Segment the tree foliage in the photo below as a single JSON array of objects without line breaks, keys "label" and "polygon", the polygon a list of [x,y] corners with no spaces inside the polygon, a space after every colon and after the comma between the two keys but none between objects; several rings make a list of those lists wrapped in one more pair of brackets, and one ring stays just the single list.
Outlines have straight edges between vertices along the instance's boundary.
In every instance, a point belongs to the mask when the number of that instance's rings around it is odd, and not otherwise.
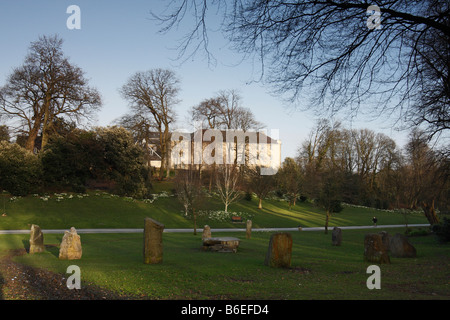
[{"label": "tree foliage", "polygon": [[16,144],[11,144],[5,141],[0,141],[0,189],[5,190],[15,196],[23,196],[38,190],[41,185],[41,165],[39,159],[30,152]]},{"label": "tree foliage", "polygon": [[101,127],[91,131],[77,130],[66,137],[55,137],[50,140],[47,148],[40,155],[43,168],[43,178],[47,185],[62,188],[71,188],[76,192],[84,192],[91,181],[107,181],[111,187],[111,191],[119,195],[131,196],[139,198],[145,198],[149,196],[151,187],[150,170],[145,163],[143,150],[134,142],[130,133],[123,128],[117,127]]}]

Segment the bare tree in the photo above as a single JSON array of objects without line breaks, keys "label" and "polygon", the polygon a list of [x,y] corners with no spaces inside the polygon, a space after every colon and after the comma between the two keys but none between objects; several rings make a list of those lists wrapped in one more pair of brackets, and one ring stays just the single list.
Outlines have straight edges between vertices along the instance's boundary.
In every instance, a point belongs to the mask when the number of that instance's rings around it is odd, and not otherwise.
[{"label": "bare tree", "polygon": [[[256,120],[254,115],[251,110],[242,106],[241,97],[236,90],[221,90],[215,97],[203,100],[200,104],[192,108],[192,120],[199,121],[210,129],[233,130],[241,130],[245,132],[262,128],[263,124]],[[210,191],[217,175],[216,172],[216,165],[214,162],[211,166],[210,183]],[[237,148],[237,143],[232,147]],[[245,171],[241,170],[242,174]]]},{"label": "bare tree", "polygon": [[192,117],[194,121],[200,121],[211,129],[233,129],[246,131],[251,130],[258,130],[265,126],[255,119],[254,115],[250,109],[242,106],[242,99],[236,90],[221,90],[215,97],[203,100],[200,104],[192,108]]},{"label": "bare tree", "polygon": [[185,214],[192,216],[194,224],[194,235],[196,235],[198,213],[201,205],[203,204],[205,194],[203,190],[203,187],[199,172],[199,171],[194,169],[192,165],[189,165],[187,169],[179,170],[177,171],[175,179],[175,184],[178,198],[184,206],[185,210]]},{"label": "bare tree", "polygon": [[263,209],[262,203],[263,199],[273,190],[275,189],[275,175],[261,175],[261,167],[257,166],[247,167],[246,170],[245,177],[249,191],[253,192],[257,195],[258,199],[258,209]]},{"label": "bare tree", "polygon": [[9,77],[5,86],[0,89],[0,113],[16,122],[16,130],[27,136],[26,148],[31,151],[35,151],[35,142],[38,135],[42,133],[42,149],[47,144],[49,135],[54,131],[54,125],[58,118],[65,118],[78,123],[84,119],[91,119],[94,113],[101,106],[101,98],[97,90],[88,86],[88,81],[84,76],[82,69],[70,63],[62,51],[63,40],[56,36],[43,36],[30,45],[30,51],[21,67],[15,68]]},{"label": "bare tree", "polygon": [[228,206],[240,198],[242,194],[242,192],[240,188],[242,183],[241,179],[242,175],[239,171],[239,167],[235,164],[224,164],[216,167],[216,187],[220,198],[224,205],[224,211],[228,213]]},{"label": "bare tree", "polygon": [[362,0],[291,1],[235,0],[231,2],[186,0],[175,4],[171,2],[169,14],[155,15],[163,24],[163,31],[167,32],[182,22],[192,22],[192,27],[187,33],[180,46],[180,54],[189,56],[201,49],[211,58],[208,24],[215,23],[215,30],[219,29],[235,45],[235,49],[246,57],[255,58],[261,63],[261,76],[273,85],[275,93],[286,95],[289,102],[302,101],[302,105],[315,110],[322,115],[343,112],[353,115],[360,113],[360,108],[364,107],[363,111],[373,111],[372,115],[389,117],[428,125],[431,135],[448,129],[449,119],[449,80],[450,9],[448,0],[393,0],[377,1],[375,7]]},{"label": "bare tree", "polygon": [[133,113],[137,114],[141,113],[145,114],[149,112],[152,116],[159,134],[159,141],[161,149],[161,165],[159,174],[161,179],[164,177],[164,171],[169,171],[168,165],[170,158],[170,125],[175,121],[175,114],[174,107],[178,102],[177,96],[179,89],[178,85],[179,81],[174,72],[169,70],[161,69],[154,69],[143,72],[138,72],[130,77],[120,90],[122,95],[129,103]]},{"label": "bare tree", "polygon": [[[311,131],[307,140],[304,141],[299,151],[299,160],[303,166],[315,167],[315,169],[321,169],[330,152],[330,149],[337,140],[335,136],[338,134],[338,130],[341,125],[339,122],[332,122],[327,119],[319,119],[314,127]],[[334,158],[334,155],[330,156]]]},{"label": "bare tree", "polygon": [[281,168],[277,171],[277,183],[283,192],[288,198],[289,204],[289,210],[291,207],[296,205],[296,201],[302,190],[303,178],[300,166],[293,158],[286,158],[282,164]]},{"label": "bare tree", "polygon": [[324,209],[326,214],[325,219],[325,233],[328,233],[328,229],[329,221],[333,213],[339,213],[343,208],[341,205],[343,192],[342,187],[342,172],[337,168],[325,168],[319,172],[319,173],[316,177],[319,181],[320,186],[317,195],[316,193],[315,201],[317,205]]},{"label": "bare tree", "polygon": [[151,134],[157,130],[157,126],[153,119],[151,115],[139,113],[135,113],[133,114],[127,114],[116,120],[116,123],[121,126],[130,131],[136,144],[140,145],[143,148],[148,165],[149,167],[151,162],[150,159],[154,152],[156,151],[152,149],[153,140],[152,142],[153,134]]},{"label": "bare tree", "polygon": [[212,98],[206,99],[199,103],[198,105],[191,108],[192,120],[201,122],[202,126],[211,129],[216,129],[220,127],[222,123],[220,117],[220,100],[216,97]]},{"label": "bare tree", "polygon": [[449,161],[447,157],[441,157],[428,146],[426,137],[423,131],[413,130],[411,134],[410,139],[406,147],[407,168],[405,177],[409,183],[405,186],[407,190],[407,194],[411,208],[421,207],[428,221],[432,224],[438,224],[439,220],[437,215],[435,206],[436,202],[446,196],[446,185],[448,188],[448,179],[449,175],[448,166]]}]

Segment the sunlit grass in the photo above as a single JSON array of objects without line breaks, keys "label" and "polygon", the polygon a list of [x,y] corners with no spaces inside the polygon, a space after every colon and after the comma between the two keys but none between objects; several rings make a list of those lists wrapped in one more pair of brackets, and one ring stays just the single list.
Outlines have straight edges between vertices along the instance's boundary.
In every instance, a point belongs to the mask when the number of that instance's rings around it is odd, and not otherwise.
[{"label": "sunlit grass", "polygon": [[[62,235],[49,234],[45,236],[45,244],[54,244],[45,253],[17,257],[17,261],[57,272],[64,275],[69,264],[77,264],[81,270],[82,284],[93,283],[122,294],[141,299],[414,299],[450,299],[448,268],[450,264],[450,246],[438,244],[434,236],[415,237],[410,239],[419,254],[415,259],[391,258],[392,265],[381,265],[382,290],[369,290],[366,285],[368,263],[363,261],[363,240],[367,230],[345,230],[342,247],[331,246],[331,235],[326,235],[322,232],[292,232],[293,242],[292,265],[291,269],[278,269],[265,266],[264,261],[271,232],[253,232],[251,239],[245,239],[245,233],[213,234],[239,237],[242,241],[237,253],[222,253],[206,252],[201,249],[201,235],[163,233],[163,262],[158,265],[147,265],[143,263],[142,246],[142,234],[81,234],[84,255],[81,260],[64,261],[57,258],[58,247]],[[27,246],[28,235],[0,235],[0,250]],[[403,229],[393,229],[388,232],[403,232]]]},{"label": "sunlit grass", "polygon": [[[145,217],[150,216],[164,224],[168,228],[193,228],[193,219],[185,216],[183,207],[167,185],[161,184],[157,186],[166,194],[152,201],[145,201],[115,196],[104,192],[96,191],[89,192],[89,195],[67,194],[63,196],[52,194],[46,196],[44,201],[42,196],[32,195],[12,200],[6,195],[2,196],[5,203],[6,216],[0,216],[0,229],[29,229],[32,224],[36,224],[45,229],[65,229],[73,226],[77,228],[141,228]],[[289,209],[288,203],[279,199],[268,199],[263,201],[263,209],[257,209],[258,200],[254,198],[250,201],[243,199],[230,205],[229,211],[248,213],[252,218],[253,228],[286,227],[323,227],[325,222],[325,212],[309,202],[299,202]],[[332,216],[329,223],[330,227],[335,226],[358,225],[370,225],[372,217],[376,215],[380,224],[428,223],[422,213],[409,214],[406,218],[402,214],[366,208],[346,207],[343,211]],[[215,220],[210,218],[198,217],[197,226],[201,227],[206,224],[216,228],[224,228],[243,227],[243,224]],[[215,197],[210,197],[205,200],[202,210],[223,210],[223,204]]]}]

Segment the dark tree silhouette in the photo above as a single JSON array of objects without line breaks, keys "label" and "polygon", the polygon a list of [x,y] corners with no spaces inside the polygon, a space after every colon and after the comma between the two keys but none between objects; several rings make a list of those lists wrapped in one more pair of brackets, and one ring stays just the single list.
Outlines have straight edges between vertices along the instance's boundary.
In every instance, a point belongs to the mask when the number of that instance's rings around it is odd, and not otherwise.
[{"label": "dark tree silhouette", "polygon": [[239,52],[250,58],[258,58],[261,63],[261,76],[273,85],[275,93],[285,95],[289,102],[296,102],[302,108],[315,110],[322,116],[338,113],[352,115],[370,111],[372,115],[395,119],[402,124],[426,125],[430,138],[449,129],[449,101],[450,35],[449,2],[445,0],[393,0],[377,1],[375,7],[362,0],[343,1],[339,0],[309,1],[247,0],[221,1],[185,0],[169,6],[169,13],[155,14],[163,26],[161,30],[166,33],[182,23],[185,29],[187,21],[193,23],[178,47],[181,56],[189,57],[203,48],[210,60],[214,59],[209,43],[210,30],[221,30]]}]

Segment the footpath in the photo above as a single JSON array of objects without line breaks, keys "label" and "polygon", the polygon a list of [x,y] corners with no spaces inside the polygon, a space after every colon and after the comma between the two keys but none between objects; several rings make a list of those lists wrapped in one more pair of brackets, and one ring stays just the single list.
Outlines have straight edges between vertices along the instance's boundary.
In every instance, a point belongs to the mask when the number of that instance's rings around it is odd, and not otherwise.
[{"label": "footpath", "polygon": [[[103,228],[101,229],[77,229],[77,234],[97,233],[95,234],[108,233],[142,233],[144,229],[140,228],[135,229],[131,228]],[[337,226],[341,229],[371,229],[394,228],[401,228],[406,226],[403,224],[401,225],[389,225],[367,226]],[[293,227],[289,228],[252,228],[252,232],[263,232],[300,231],[299,227]],[[245,232],[246,228],[216,228],[218,229],[211,228],[211,232]],[[183,229],[164,229],[164,233],[191,233],[195,230],[191,228],[187,228]],[[0,230],[0,234],[29,234],[31,230]],[[63,233],[71,228],[67,229],[43,229],[41,232],[49,234],[56,234]],[[323,231],[325,227],[301,227],[301,231]],[[408,224],[408,227],[427,227],[431,224]],[[203,228],[197,228],[197,232],[202,232]],[[329,226],[327,229],[332,230],[335,226]]]}]

